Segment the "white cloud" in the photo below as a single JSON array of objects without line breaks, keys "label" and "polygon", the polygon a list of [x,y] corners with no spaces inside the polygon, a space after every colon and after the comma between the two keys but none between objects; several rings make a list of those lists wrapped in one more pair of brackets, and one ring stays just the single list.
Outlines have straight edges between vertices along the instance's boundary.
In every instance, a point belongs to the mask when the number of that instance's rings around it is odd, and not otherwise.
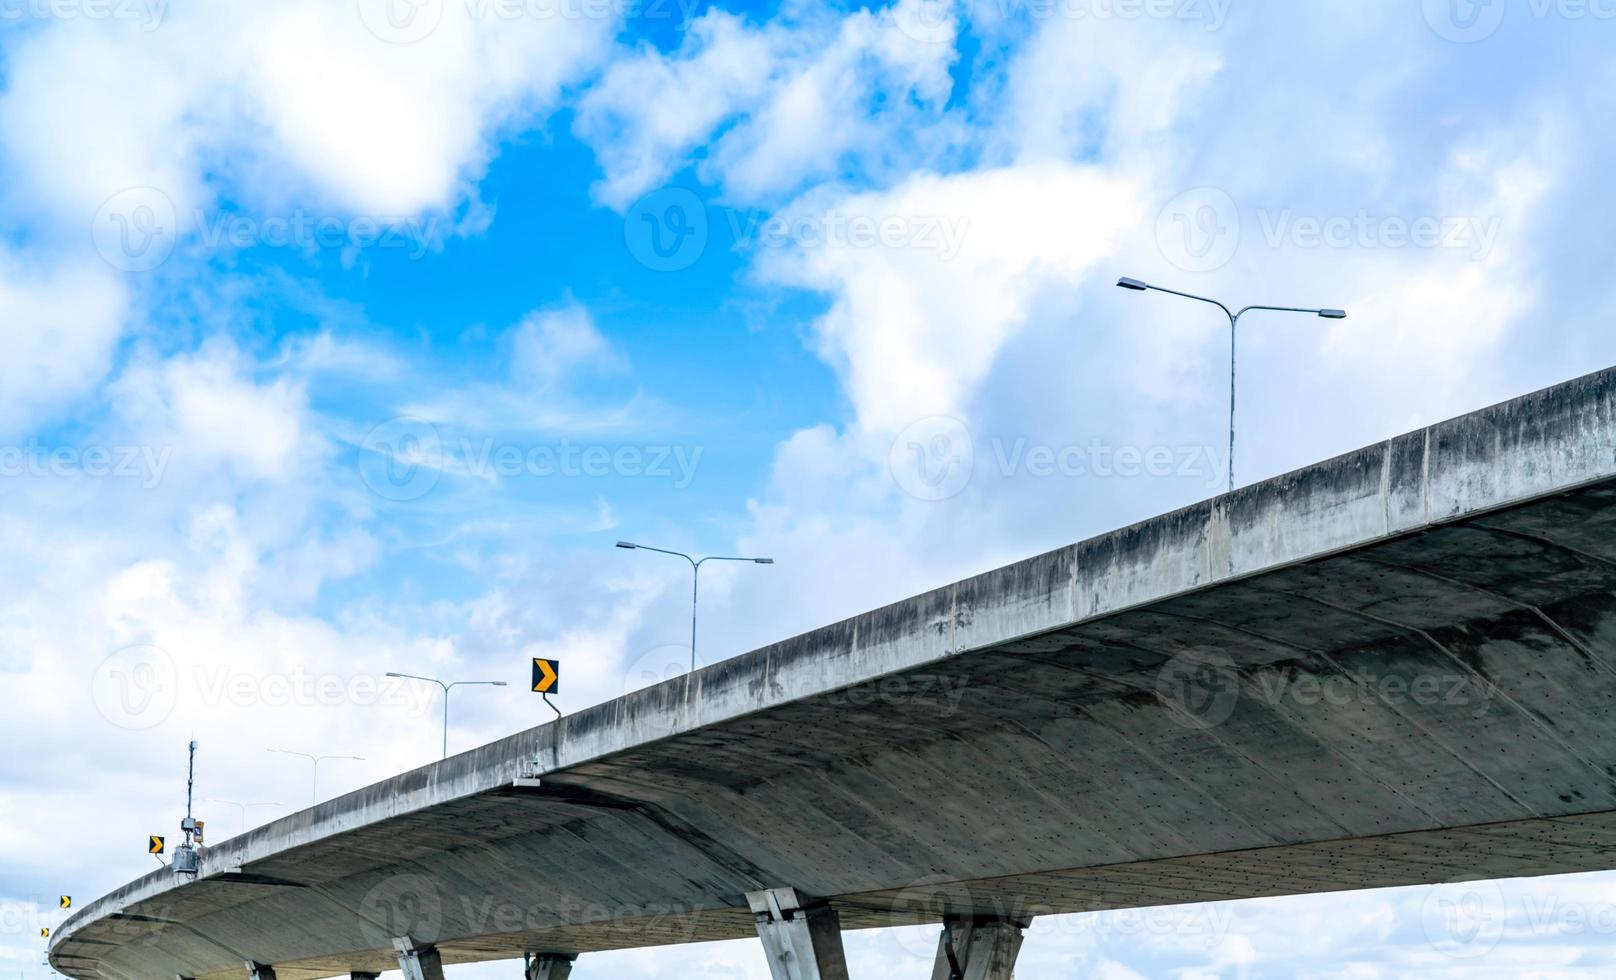
[{"label": "white cloud", "polygon": [[127,312],[128,298],[124,286],[109,269],[97,262],[26,259],[0,248],[0,322],[6,325],[0,344],[0,433],[15,434],[25,432],[45,413],[90,390],[111,368],[114,350]]},{"label": "white cloud", "polygon": [[714,7],[692,23],[672,58],[647,46],[634,57],[617,60],[581,101],[576,131],[595,148],[607,175],[595,190],[602,200],[618,209],[665,179],[687,152],[707,137],[733,112],[755,105],[777,69],[773,35],[749,28],[741,18]]},{"label": "white cloud", "polygon": [[496,16],[499,5],[443,4],[435,29],[412,44],[391,43],[371,30],[366,6],[305,0],[267,6],[214,2],[170,6],[158,30],[120,20],[65,19],[13,39],[7,89],[0,103],[4,149],[16,167],[14,190],[45,205],[48,214],[83,228],[104,200],[129,187],[154,186],[173,199],[183,228],[193,227],[195,209],[209,206],[217,176],[239,183],[237,198],[283,208],[289,200],[382,218],[452,209],[492,154],[492,140],[502,128],[554,108],[563,85],[579,78],[604,56],[617,25],[611,17]]},{"label": "white cloud", "polygon": [[530,313],[511,332],[513,374],[522,381],[537,383],[541,388],[552,389],[591,373],[619,368],[623,365],[622,357],[598,330],[588,310],[576,302],[559,307]]},{"label": "white cloud", "polygon": [[[789,219],[793,225],[828,229],[820,242],[765,255],[761,271],[768,281],[827,292],[833,303],[816,328],[825,355],[840,370],[862,426],[888,435],[925,416],[956,414],[988,372],[999,349],[1022,326],[1041,291],[1073,288],[1112,248],[1141,205],[1140,189],[1132,182],[1090,166],[1050,164],[939,176],[920,173],[889,191],[853,195],[829,201],[822,209],[799,204],[806,217]],[[891,243],[859,244],[857,229],[894,229]]]},{"label": "white cloud", "polygon": [[648,47],[614,64],[581,102],[576,132],[597,151],[607,176],[595,189],[601,201],[619,210],[677,170],[703,141],[713,140],[702,156],[702,172],[738,203],[771,202],[812,180],[835,174],[848,156],[875,168],[900,144],[915,140],[936,123],[953,84],[948,70],[955,57],[952,14],[931,25],[925,43],[904,32],[925,0],[903,0],[895,9],[853,11],[840,19],[814,6],[796,9],[802,20],[751,27],[734,15],[714,8],[697,20],[673,57]]},{"label": "white cloud", "polygon": [[140,433],[142,444],[166,448],[181,469],[199,470],[216,461],[232,466],[241,479],[286,481],[302,473],[305,461],[317,455],[324,442],[308,428],[306,396],[298,383],[283,377],[260,385],[245,375],[252,365],[226,340],[206,346],[194,355],[174,357],[164,361],[141,360],[130,366],[114,385],[123,418]]}]

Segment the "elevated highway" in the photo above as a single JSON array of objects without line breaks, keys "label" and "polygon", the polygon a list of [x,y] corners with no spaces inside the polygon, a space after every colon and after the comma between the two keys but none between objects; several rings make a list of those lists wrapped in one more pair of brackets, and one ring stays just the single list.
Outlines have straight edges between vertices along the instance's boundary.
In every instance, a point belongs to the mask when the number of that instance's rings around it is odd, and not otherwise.
[{"label": "elevated highway", "polygon": [[402,967],[414,980],[437,980],[442,964],[530,956],[529,980],[560,979],[590,951],[759,936],[779,980],[845,977],[840,931],[919,922],[944,923],[935,977],[1008,978],[1026,925],[1034,915],[1610,868],[1616,859],[1616,369],[1480,411],[795,637],[323,803],[211,848],[195,881],[157,870],[82,908],[56,932],[50,963],[76,980],[304,980]]}]

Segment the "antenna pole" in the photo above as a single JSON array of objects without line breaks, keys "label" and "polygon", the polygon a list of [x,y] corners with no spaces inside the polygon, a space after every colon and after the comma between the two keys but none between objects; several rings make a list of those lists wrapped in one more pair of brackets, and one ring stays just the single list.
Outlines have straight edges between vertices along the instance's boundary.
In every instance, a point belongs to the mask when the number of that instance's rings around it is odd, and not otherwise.
[{"label": "antenna pole", "polygon": [[192,816],[193,791],[194,783],[194,765],[197,742],[193,739],[189,744],[189,759],[187,785],[187,804],[186,819],[183,826],[187,844],[190,844],[195,826]]}]

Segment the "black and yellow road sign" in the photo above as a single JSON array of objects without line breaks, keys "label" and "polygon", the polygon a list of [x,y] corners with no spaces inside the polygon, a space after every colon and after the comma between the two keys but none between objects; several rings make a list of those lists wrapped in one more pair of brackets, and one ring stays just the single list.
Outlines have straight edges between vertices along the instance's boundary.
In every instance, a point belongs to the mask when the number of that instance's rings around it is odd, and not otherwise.
[{"label": "black and yellow road sign", "polygon": [[41,927],[41,938],[46,938],[48,939],[50,935],[50,931],[48,927]]},{"label": "black and yellow road sign", "polygon": [[540,658],[532,658],[532,692],[546,694],[559,693],[559,662]]},{"label": "black and yellow road sign", "polygon": [[64,910],[72,908],[72,900],[70,895],[61,895],[59,901],[59,908]]},{"label": "black and yellow road sign", "polygon": [[166,842],[164,836],[150,835],[148,851],[149,854],[158,855],[165,853]]}]

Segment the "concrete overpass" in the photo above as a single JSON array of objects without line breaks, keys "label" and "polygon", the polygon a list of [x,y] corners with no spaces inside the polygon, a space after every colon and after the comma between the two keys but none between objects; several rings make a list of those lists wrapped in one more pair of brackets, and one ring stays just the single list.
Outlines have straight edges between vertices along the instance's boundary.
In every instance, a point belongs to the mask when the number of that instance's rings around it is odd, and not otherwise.
[{"label": "concrete overpass", "polygon": [[1041,914],[1612,868],[1616,851],[1616,369],[1468,415],[784,641],[329,801],[218,845],[205,855],[197,881],[155,871],[84,907],[60,928],[49,951],[54,968],[79,980],[302,980],[404,967],[410,980],[437,980],[442,964],[531,956],[529,980],[566,977],[574,957],[598,950],[760,936],[777,980],[843,979],[841,930],[924,922],[943,923],[934,978],[1008,979],[1026,923]]}]

